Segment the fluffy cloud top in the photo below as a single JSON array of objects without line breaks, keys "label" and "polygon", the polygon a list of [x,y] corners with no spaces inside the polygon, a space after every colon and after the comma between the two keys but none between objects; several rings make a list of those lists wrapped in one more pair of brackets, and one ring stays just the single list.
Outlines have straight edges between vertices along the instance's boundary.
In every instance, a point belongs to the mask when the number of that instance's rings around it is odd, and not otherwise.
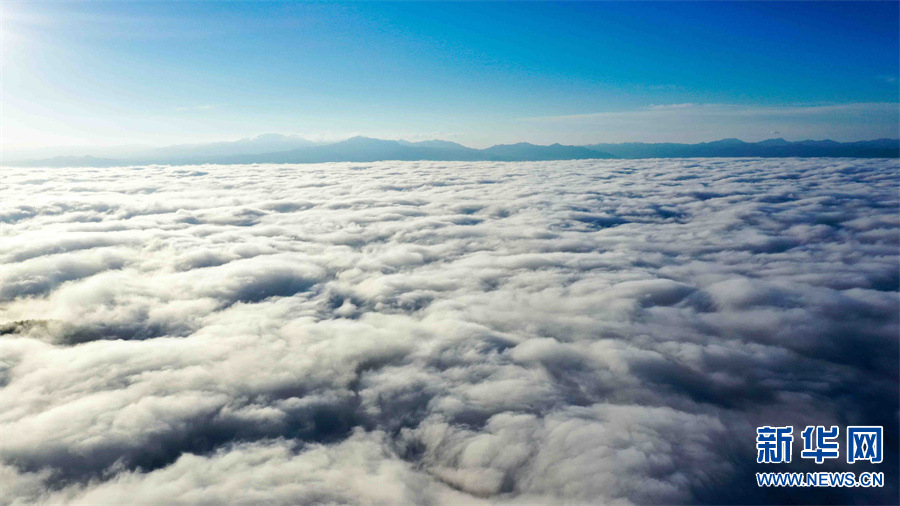
[{"label": "fluffy cloud top", "polygon": [[[0,503],[55,503],[435,503],[518,502],[533,503],[832,502],[897,500],[898,487],[898,204],[897,160],[740,160],[501,163],[391,162],[357,164],[150,167],[64,170],[2,170],[0,325]],[[755,428],[759,425],[885,425],[885,463],[875,466],[830,462],[817,467],[801,460],[770,470],[885,471],[882,489],[758,489],[755,480]]]}]

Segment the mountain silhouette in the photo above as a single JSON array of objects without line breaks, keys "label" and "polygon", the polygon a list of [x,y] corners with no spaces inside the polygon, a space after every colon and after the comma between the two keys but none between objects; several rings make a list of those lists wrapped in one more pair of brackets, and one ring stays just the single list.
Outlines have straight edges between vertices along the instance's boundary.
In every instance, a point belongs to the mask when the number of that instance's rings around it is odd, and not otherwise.
[{"label": "mountain silhouette", "polygon": [[261,154],[316,146],[314,142],[298,137],[270,133],[229,142],[222,142],[178,145],[152,149],[137,154],[137,156],[150,157],[158,156],[163,157],[191,157],[200,156]]},{"label": "mountain silhouette", "polygon": [[719,141],[694,144],[662,143],[641,143],[593,144],[586,147],[607,152],[619,158],[682,158],[705,157],[848,157],[871,158],[900,158],[900,139],[879,139],[875,140],[843,143],[831,140],[790,142],[783,139],[771,139],[754,143],[749,143],[736,139],[724,139]]},{"label": "mountain silhouette", "polygon": [[615,158],[610,154],[602,151],[579,146],[567,146],[559,144],[554,144],[546,146],[522,143],[492,146],[481,151],[502,160],[515,161],[534,161],[602,158]]},{"label": "mountain silhouette", "polygon": [[[420,160],[439,161],[524,161],[605,158],[613,158],[609,154],[578,146],[565,146],[557,144],[550,146],[542,146],[524,143],[509,145],[500,145],[485,149],[474,149],[452,142],[436,140],[416,142],[377,139],[360,136],[334,143],[271,153],[213,157],[204,157],[202,163],[233,164],[238,163],[311,163],[334,162],[369,162],[387,160],[416,161]],[[201,163],[199,159],[194,159],[191,163]]]},{"label": "mountain silhouette", "polygon": [[66,167],[162,164],[176,165],[193,164],[308,163],[337,162],[369,162],[389,160],[416,161],[531,161],[619,158],[778,157],[831,157],[900,158],[900,139],[881,139],[853,142],[838,142],[831,140],[808,140],[793,142],[780,138],[751,143],[732,138],[694,144],[666,143],[606,143],[578,146],[555,144],[547,146],[528,143],[502,144],[483,149],[470,148],[454,142],[439,140],[412,142],[400,140],[387,140],[358,136],[339,142],[319,144],[297,137],[268,134],[232,142],[180,145],[161,148],[145,149],[127,157],[61,156],[52,158],[4,161],[4,165],[26,167]]}]

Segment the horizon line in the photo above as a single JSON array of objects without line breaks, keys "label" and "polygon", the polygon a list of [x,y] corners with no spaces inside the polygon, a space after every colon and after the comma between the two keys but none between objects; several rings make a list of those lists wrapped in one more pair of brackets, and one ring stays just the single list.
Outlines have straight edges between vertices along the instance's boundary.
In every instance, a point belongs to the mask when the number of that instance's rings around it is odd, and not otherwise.
[{"label": "horizon line", "polygon": [[695,142],[630,140],[622,141],[599,141],[584,143],[572,143],[552,142],[544,144],[521,140],[489,144],[482,148],[469,146],[463,142],[437,137],[422,138],[418,140],[395,136],[383,137],[363,133],[332,138],[325,140],[315,140],[304,134],[266,132],[258,134],[227,139],[167,144],[154,144],[58,145],[5,149],[0,146],[0,155],[19,153],[70,149],[74,150],[159,149],[186,147],[197,147],[221,144],[229,144],[247,141],[260,140],[267,137],[276,137],[286,140],[303,141],[311,143],[310,147],[332,145],[355,139],[365,139],[406,143],[442,142],[453,143],[474,150],[482,150],[500,146],[508,146],[525,144],[544,147],[557,145],[561,146],[580,147],[595,145],[608,145],[613,146],[631,144],[660,145],[668,144],[673,145],[693,146],[726,141],[738,141],[748,144],[757,144],[770,141],[784,141],[790,143],[817,142],[832,142],[846,144],[880,141],[900,141],[900,131],[896,137],[878,137],[856,138],[852,140],[837,140],[830,138],[799,138],[791,140],[782,136],[769,137],[758,141],[750,141],[735,137],[724,137]]}]

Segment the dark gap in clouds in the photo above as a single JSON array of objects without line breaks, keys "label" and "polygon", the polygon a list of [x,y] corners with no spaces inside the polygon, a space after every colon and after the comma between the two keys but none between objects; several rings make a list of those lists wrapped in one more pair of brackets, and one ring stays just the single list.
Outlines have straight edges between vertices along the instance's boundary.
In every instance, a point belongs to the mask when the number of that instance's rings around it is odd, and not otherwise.
[{"label": "dark gap in clouds", "polygon": [[695,402],[730,409],[745,408],[756,405],[772,403],[775,399],[776,392],[752,381],[732,382],[718,382],[709,378],[711,371],[697,371],[668,360],[655,360],[631,364],[632,371],[640,378],[650,383],[659,385],[663,392],[686,396]]},{"label": "dark gap in clouds", "polygon": [[886,272],[876,273],[869,274],[868,285],[869,288],[882,292],[892,292],[896,291],[896,287],[900,286],[900,266],[889,268]]},{"label": "dark gap in clouds", "polygon": [[450,217],[450,222],[456,225],[461,226],[471,226],[478,225],[484,222],[484,220],[479,218],[469,217]]},{"label": "dark gap in clouds", "polygon": [[111,446],[88,453],[49,449],[38,458],[20,456],[11,460],[15,466],[26,472],[36,472],[48,468],[52,470],[51,487],[57,489],[76,483],[86,484],[99,479],[107,479],[124,470],[146,473],[165,468],[185,454],[208,456],[222,449],[245,442],[256,442],[277,439],[295,440],[301,444],[333,444],[348,437],[353,428],[363,424],[357,409],[358,402],[351,397],[327,403],[320,403],[294,410],[287,409],[283,422],[263,426],[257,422],[236,418],[220,409],[186,420],[175,430],[147,436],[140,446]]},{"label": "dark gap in clouds", "polygon": [[253,279],[239,287],[232,293],[229,299],[230,302],[255,303],[261,302],[271,297],[289,297],[308,290],[316,284],[318,280],[295,277],[288,274],[282,274],[273,276],[269,278],[257,279]]},{"label": "dark gap in clouds", "polygon": [[39,210],[31,206],[18,206],[20,207],[8,211],[0,212],[0,222],[5,223],[13,224],[25,219],[29,219],[33,218],[39,214]]},{"label": "dark gap in clouds", "polygon": [[263,206],[263,208],[272,211],[279,213],[291,213],[299,211],[304,211],[315,207],[315,205],[311,203],[307,203],[289,202],[286,201],[282,202],[274,202]]},{"label": "dark gap in clouds", "polygon": [[660,217],[667,220],[670,219],[677,222],[682,222],[688,217],[687,213],[676,208],[667,207],[657,204],[650,204],[650,208]]},{"label": "dark gap in clouds", "polygon": [[773,254],[784,253],[801,245],[800,241],[795,239],[782,237],[774,237],[758,243],[750,243],[741,248],[755,254]]},{"label": "dark gap in clouds", "polygon": [[541,360],[541,366],[545,369],[552,380],[554,389],[560,393],[560,399],[564,399],[566,405],[586,407],[598,402],[604,402],[613,396],[614,385],[604,385],[596,370],[583,360],[582,357],[569,355],[560,357],[552,357],[546,360]]},{"label": "dark gap in clouds", "polygon": [[193,329],[176,324],[172,324],[149,322],[144,321],[130,324],[101,324],[85,325],[76,323],[67,325],[54,341],[57,344],[69,346],[101,340],[142,340],[160,337],[187,337]]},{"label": "dark gap in clouds", "polygon": [[212,250],[206,250],[179,259],[173,266],[176,270],[183,271],[189,271],[209,267],[215,267],[223,265],[237,259],[234,255],[226,254]]},{"label": "dark gap in clouds", "polygon": [[[571,217],[572,220],[582,223],[588,226],[590,229],[597,230],[614,227],[627,223],[626,220],[618,216],[601,215],[582,213],[573,213]],[[562,227],[566,227],[565,223]]]},{"label": "dark gap in clouds", "polygon": [[64,283],[88,278],[102,272],[120,270],[124,268],[129,262],[124,259],[112,257],[100,262],[69,260],[62,260],[54,263],[54,270],[42,276],[29,269],[4,276],[3,285],[0,289],[0,301],[9,301],[22,297],[32,297],[46,295],[58,288]]},{"label": "dark gap in clouds", "polygon": [[25,334],[35,329],[47,329],[51,322],[48,320],[23,320],[7,322],[0,324],[0,335],[15,334]]}]

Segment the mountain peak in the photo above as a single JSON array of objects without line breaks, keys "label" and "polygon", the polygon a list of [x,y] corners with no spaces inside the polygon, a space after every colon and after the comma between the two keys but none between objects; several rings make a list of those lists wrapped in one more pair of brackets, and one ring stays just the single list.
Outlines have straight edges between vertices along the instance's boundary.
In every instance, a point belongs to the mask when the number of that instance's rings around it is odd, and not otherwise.
[{"label": "mountain peak", "polygon": [[396,144],[400,144],[398,141],[373,138],[361,135],[359,136],[355,136],[340,142],[331,143],[337,145],[377,145]]},{"label": "mountain peak", "polygon": [[717,141],[713,141],[706,143],[701,143],[703,144],[717,146],[726,146],[741,145],[748,144],[744,141],[736,138],[725,138]]},{"label": "mountain peak", "polygon": [[782,138],[773,138],[762,141],[755,143],[761,146],[786,146],[791,144],[791,143]]}]

